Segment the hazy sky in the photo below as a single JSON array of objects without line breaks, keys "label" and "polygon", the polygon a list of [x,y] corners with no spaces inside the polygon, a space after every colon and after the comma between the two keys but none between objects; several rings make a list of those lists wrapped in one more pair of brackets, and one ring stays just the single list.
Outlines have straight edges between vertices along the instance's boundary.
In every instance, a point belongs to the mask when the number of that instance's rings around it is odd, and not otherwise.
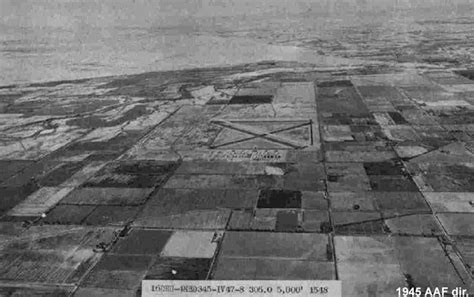
[{"label": "hazy sky", "polygon": [[412,9],[427,7],[441,7],[447,13],[466,3],[472,4],[474,0],[312,0],[174,0],[80,0],[0,0],[0,24],[13,26],[40,27],[46,26],[61,27],[73,27],[87,24],[91,26],[103,27],[110,26],[137,26],[170,25],[182,22],[194,18],[210,18],[215,17],[268,14],[280,15],[304,12],[310,8],[327,13],[336,14],[340,11],[352,10],[355,8],[370,11],[383,9],[392,10],[398,7]]},{"label": "hazy sky", "polygon": [[[466,16],[470,18],[474,15],[474,0],[242,0],[50,0],[0,0],[0,84],[4,83],[58,79],[139,72],[249,62],[265,59],[295,59],[301,57],[301,53],[290,47],[267,45],[281,34],[277,31],[292,32],[297,40],[303,36],[314,36],[318,38],[332,37],[351,28],[378,30],[381,25],[398,26],[392,30],[412,30],[415,22],[424,18],[434,20],[443,18],[454,19]],[[247,36],[239,37],[241,32],[264,31],[265,38],[256,40]]]}]

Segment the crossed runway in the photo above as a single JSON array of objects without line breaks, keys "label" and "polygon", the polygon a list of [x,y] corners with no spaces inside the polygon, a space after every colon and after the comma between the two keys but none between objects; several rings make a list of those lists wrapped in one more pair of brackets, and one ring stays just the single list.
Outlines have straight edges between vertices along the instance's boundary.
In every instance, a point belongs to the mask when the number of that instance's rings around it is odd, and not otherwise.
[{"label": "crossed runway", "polygon": [[[310,136],[310,142],[306,143],[294,140],[278,134],[278,133],[288,131],[299,128],[308,126],[310,130],[310,134],[312,135],[312,120],[308,119],[281,119],[277,120],[273,119],[255,119],[251,120],[245,119],[246,120],[234,119],[214,119],[210,122],[214,124],[249,135],[248,137],[235,139],[211,145],[211,148],[218,148],[229,145],[240,143],[259,138],[295,149],[301,149],[313,144],[313,140]],[[276,122],[280,124],[284,123],[288,126],[272,130],[261,127],[257,127],[242,123],[247,123],[249,122],[261,123],[270,122]]]}]

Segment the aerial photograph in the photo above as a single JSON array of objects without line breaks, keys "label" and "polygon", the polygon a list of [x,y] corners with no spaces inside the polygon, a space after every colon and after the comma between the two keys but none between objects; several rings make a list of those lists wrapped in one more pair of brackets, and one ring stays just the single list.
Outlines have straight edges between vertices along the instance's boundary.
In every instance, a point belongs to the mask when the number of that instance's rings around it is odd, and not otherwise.
[{"label": "aerial photograph", "polygon": [[0,296],[111,297],[193,296],[204,297],[250,296],[401,297],[474,297],[474,0],[0,0]]}]

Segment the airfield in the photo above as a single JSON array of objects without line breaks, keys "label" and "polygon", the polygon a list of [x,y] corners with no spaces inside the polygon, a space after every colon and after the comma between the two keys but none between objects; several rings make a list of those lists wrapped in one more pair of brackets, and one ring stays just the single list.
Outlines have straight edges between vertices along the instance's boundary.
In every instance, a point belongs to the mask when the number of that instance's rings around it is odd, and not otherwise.
[{"label": "airfield", "polygon": [[328,68],[302,63],[272,61],[243,65],[4,86],[0,90],[0,296],[139,296],[142,279],[169,280],[342,280],[343,296],[396,296],[397,287],[461,287],[474,294],[474,70],[443,67],[406,67],[399,65],[362,65]]}]

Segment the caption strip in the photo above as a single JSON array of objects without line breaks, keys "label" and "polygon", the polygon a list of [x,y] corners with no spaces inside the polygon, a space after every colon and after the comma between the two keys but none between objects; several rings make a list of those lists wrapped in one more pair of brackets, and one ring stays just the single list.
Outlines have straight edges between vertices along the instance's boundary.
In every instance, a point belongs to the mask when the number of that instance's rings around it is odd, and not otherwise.
[{"label": "caption strip", "polygon": [[142,283],[142,297],[170,296],[181,297],[193,296],[202,297],[209,297],[220,296],[231,297],[254,296],[254,297],[261,296],[269,297],[274,296],[313,296],[342,297],[340,281],[242,281],[179,281],[171,280],[167,281],[157,280],[144,280]]}]

